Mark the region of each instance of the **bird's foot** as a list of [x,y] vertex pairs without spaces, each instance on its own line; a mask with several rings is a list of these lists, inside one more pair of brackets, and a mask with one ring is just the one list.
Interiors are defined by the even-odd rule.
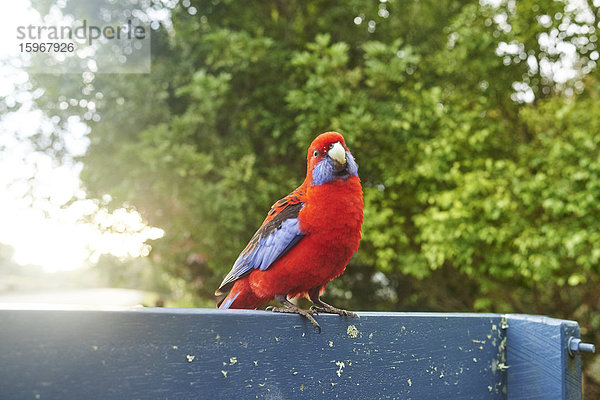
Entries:
[[312,310],[305,310],[298,307],[299,308],[281,307],[269,306],[265,308],[265,310],[274,312],[285,313],[293,313],[303,315],[306,313],[312,316],[313,314],[317,314],[317,312]]
[[360,316],[353,312],[337,308],[325,303],[320,304],[322,305],[315,305],[311,306],[310,310],[316,313],[322,313],[337,314],[341,316],[345,316],[356,317],[360,318]]
[[304,317],[310,321],[314,327],[318,329],[319,333],[321,333],[321,328],[312,315],[317,313],[312,310],[305,310],[300,308],[296,306],[291,307],[291,306],[280,307],[268,306],[266,310],[274,312],[283,313],[287,313],[298,314]]

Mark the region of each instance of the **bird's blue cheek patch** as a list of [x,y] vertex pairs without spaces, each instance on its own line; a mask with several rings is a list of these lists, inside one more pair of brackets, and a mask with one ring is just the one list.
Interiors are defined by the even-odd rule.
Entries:
[[342,175],[335,172],[334,164],[332,159],[326,156],[314,168],[312,174],[312,185],[315,186],[330,182],[338,178],[347,178],[350,176],[358,176],[358,167],[353,157],[350,152],[346,151],[346,157],[347,163],[345,171]]
[[352,176],[358,176],[358,166],[350,152],[346,151],[347,166],[346,169],[347,170],[349,175]]
[[329,157],[324,157],[314,168],[312,174],[312,185],[317,186],[329,182],[334,179],[334,175],[335,171],[334,169],[333,162]]

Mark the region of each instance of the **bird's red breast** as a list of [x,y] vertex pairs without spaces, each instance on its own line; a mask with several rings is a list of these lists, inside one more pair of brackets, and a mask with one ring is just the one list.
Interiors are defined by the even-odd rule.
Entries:
[[347,180],[308,188],[306,192],[304,208],[299,212],[300,229],[306,236],[283,257],[276,261],[267,271],[255,271],[249,275],[250,285],[259,297],[271,297],[278,294],[285,293],[292,297],[303,295],[310,289],[323,286],[343,273],[352,255],[358,250],[361,233],[364,205],[359,177],[352,177]]

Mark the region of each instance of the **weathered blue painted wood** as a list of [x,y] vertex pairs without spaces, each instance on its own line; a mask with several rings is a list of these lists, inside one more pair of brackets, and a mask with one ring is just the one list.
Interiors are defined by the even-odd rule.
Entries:
[[238,311],[146,309],[120,312],[38,311],[0,311],[0,381],[3,397],[12,399],[53,398],[89,399],[124,398],[168,398],[172,399],[223,398],[392,398],[415,399],[431,397],[465,399],[502,398],[503,374],[497,367],[502,333],[499,329],[500,317],[496,315],[363,313],[360,320],[327,315],[318,317],[324,332],[319,335],[302,317],[255,311]]
[[[286,399],[292,398],[399,399],[519,399],[545,393],[543,398],[581,398],[580,365],[564,358],[565,336],[571,334],[574,323],[509,315],[508,330],[501,314],[361,313],[360,320],[320,314],[317,318],[324,331],[320,334],[300,316],[241,310],[147,309],[125,311],[78,311],[0,310],[0,399],[176,399],[253,398]],[[529,330],[544,332],[538,340]],[[546,372],[554,377],[545,381],[540,378]],[[569,372],[562,369],[566,366],[573,369]]]
[[508,375],[508,394],[510,400],[518,400],[522,399],[535,400],[569,399],[570,400],[581,399],[582,395],[581,370],[581,356],[570,357],[566,346],[570,337],[579,337],[580,333],[578,323],[571,321],[560,320],[539,316],[508,314],[507,319],[507,337],[508,349],[507,353]]

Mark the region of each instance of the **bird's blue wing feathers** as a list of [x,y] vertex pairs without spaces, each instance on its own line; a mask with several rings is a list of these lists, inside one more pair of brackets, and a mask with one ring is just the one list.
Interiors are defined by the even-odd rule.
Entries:
[[267,270],[276,260],[282,256],[301,240],[304,235],[300,230],[297,216],[303,205],[303,203],[288,205],[284,211],[276,215],[262,226],[255,234],[246,247],[236,260],[230,272],[225,278],[218,291],[224,292],[230,289],[234,282],[249,273],[254,269]]
[[235,262],[233,269],[239,270],[242,275],[246,270],[255,269],[265,270],[278,258],[293,246],[302,236],[298,226],[299,225],[297,217],[282,222],[281,226],[273,231],[265,237],[259,239],[258,244],[252,251],[247,254],[241,254]]

